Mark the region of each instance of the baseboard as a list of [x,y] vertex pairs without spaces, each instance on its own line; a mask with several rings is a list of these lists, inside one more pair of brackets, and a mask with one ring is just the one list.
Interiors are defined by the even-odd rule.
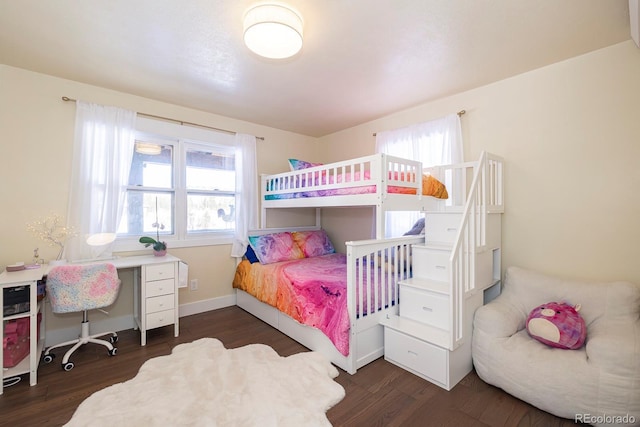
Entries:
[[218,297],[179,305],[179,317],[182,317],[196,314],[231,306],[236,305],[236,300],[235,289],[234,294],[221,297]]
[[[179,317],[187,316],[201,313],[226,307],[236,305],[236,296],[234,291],[234,295],[223,296],[195,302],[183,304],[179,305]],[[91,334],[113,331],[117,332],[134,328],[135,323],[132,315],[117,317],[106,317],[99,320],[91,319]],[[79,336],[81,316],[77,325],[70,327],[46,331],[45,345],[48,346],[75,339]]]

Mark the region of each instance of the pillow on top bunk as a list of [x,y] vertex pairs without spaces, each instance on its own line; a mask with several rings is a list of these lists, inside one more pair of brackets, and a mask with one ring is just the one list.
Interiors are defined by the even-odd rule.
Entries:
[[293,171],[294,171],[308,168],[317,166],[321,166],[324,164],[322,163],[314,163],[302,160],[296,159],[288,159],[289,164],[292,172]]
[[431,196],[442,199],[448,199],[448,193],[446,188],[444,184],[430,174],[424,174],[422,182],[423,195]]
[[300,248],[293,239],[291,233],[287,232],[276,233],[256,236],[248,236],[249,242],[261,264],[268,264],[278,262],[304,258],[305,256]]
[[335,250],[328,236],[324,230],[316,230],[312,231],[300,231],[292,232],[292,236],[294,240],[301,249],[306,257],[312,257],[335,253]]

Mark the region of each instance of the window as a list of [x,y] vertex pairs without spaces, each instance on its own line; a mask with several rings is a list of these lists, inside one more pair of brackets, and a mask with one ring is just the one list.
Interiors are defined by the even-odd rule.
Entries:
[[137,132],[127,188],[124,212],[118,228],[118,250],[141,249],[137,239],[145,234],[155,238],[157,223],[161,241],[167,241],[170,247],[196,246],[202,244],[229,243],[235,229],[235,152],[231,135],[207,130],[176,125],[139,118],[142,129]]

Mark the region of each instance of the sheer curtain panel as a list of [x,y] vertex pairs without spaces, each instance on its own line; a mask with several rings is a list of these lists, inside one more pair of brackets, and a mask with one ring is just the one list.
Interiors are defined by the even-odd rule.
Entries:
[[248,230],[257,228],[258,223],[257,218],[257,206],[258,196],[257,173],[256,142],[255,136],[244,134],[236,134],[235,138],[236,154],[235,152],[236,190],[236,200],[235,221],[236,227],[235,234],[232,245],[231,257],[242,257],[247,249],[248,241]]
[[[457,114],[452,114],[439,119],[394,130],[378,132],[376,136],[376,151],[400,157],[421,161],[424,167],[463,162],[463,145],[460,119]],[[387,237],[395,237],[403,235],[423,214],[416,212],[392,212],[387,214],[385,226]],[[442,180],[444,177],[435,177]]]
[[135,142],[135,131],[136,113],[128,110],[77,101],[72,171],[67,219],[68,225],[74,227],[77,235],[68,241],[65,247],[65,258],[69,260],[79,260],[111,256],[111,243],[91,247],[86,241],[90,237],[102,233],[115,234],[124,209],[126,190]]

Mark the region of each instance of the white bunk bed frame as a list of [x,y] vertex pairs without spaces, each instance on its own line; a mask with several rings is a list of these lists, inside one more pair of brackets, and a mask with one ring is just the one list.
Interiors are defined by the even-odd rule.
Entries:
[[[397,315],[399,291],[397,282],[411,275],[411,244],[425,244],[425,235],[394,238],[384,238],[385,212],[390,211],[437,211],[464,212],[463,229],[459,230],[455,254],[457,274],[455,288],[469,290],[468,278],[475,275],[469,274],[470,262],[456,261],[477,244],[474,238],[484,236],[484,214],[477,225],[469,208],[485,204],[477,199],[479,193],[498,194],[501,200],[502,188],[494,189],[495,176],[485,180],[486,154],[482,154],[480,161],[424,169],[446,183],[450,197],[444,200],[422,195],[422,166],[420,162],[379,153],[373,155],[290,172],[261,176],[261,229],[249,231],[250,236],[285,231],[320,228],[320,207],[375,206],[376,240],[346,241],[347,269],[347,304],[350,322],[349,356],[343,356],[320,330],[299,323],[275,308],[238,289],[237,294],[237,305],[312,350],[322,353],[333,363],[350,374],[355,374],[357,369],[384,355],[384,328],[379,322],[390,315]],[[267,209],[316,207],[316,226],[285,229],[266,228]],[[266,200],[266,196],[299,192],[365,186],[376,185],[375,193],[362,194]],[[381,274],[365,278],[356,266],[372,264]],[[366,312],[363,299],[356,305],[356,293],[362,296],[365,289],[371,290],[372,301]],[[416,195],[388,193],[388,186],[415,188]],[[322,184],[322,176],[332,178],[333,184]],[[336,184],[338,176],[351,178]],[[483,178],[480,182],[476,175],[481,169]],[[386,295],[394,295],[391,301],[386,300]],[[479,211],[486,210],[485,205]]]
[[[346,242],[347,260],[347,304],[350,322],[349,352],[347,356],[342,355],[326,335],[318,329],[300,323],[273,307],[258,300],[244,291],[237,289],[237,305],[308,348],[323,354],[334,364],[350,374],[355,374],[357,369],[383,356],[384,352],[384,331],[380,323],[388,314],[398,314],[398,281],[404,278],[404,264],[410,262],[410,248],[412,244],[424,243],[424,236],[410,236],[398,238]],[[258,235],[284,231],[319,229],[316,227],[299,227],[284,229],[263,229],[250,231],[250,235]],[[381,270],[380,274],[373,274],[363,278],[363,269],[357,269],[355,265],[369,265],[374,264],[373,271]],[[373,291],[366,293],[371,297],[366,300],[371,303],[367,306],[363,298],[356,305],[356,293],[363,295],[365,289]],[[395,266],[387,268],[387,263]]]
[[[379,153],[372,155],[289,172],[261,176],[261,214],[261,227],[266,228],[266,210],[276,208],[286,208],[354,206],[375,206],[376,239],[384,238],[385,211],[424,211],[431,197],[422,196],[422,166],[421,162]],[[376,191],[371,193],[315,197],[304,197],[288,199],[265,200],[267,197],[306,191],[319,191],[335,189],[346,189],[371,185],[376,186]],[[415,191],[416,195],[389,193],[389,186],[404,187]]]

